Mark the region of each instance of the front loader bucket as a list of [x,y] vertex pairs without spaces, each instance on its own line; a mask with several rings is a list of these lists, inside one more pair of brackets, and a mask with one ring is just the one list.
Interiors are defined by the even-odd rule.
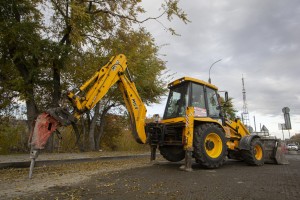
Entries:
[[264,155],[265,163],[274,164],[289,164],[289,163],[285,156],[286,150],[284,144],[285,143],[283,143],[277,139],[263,138],[260,140],[263,142],[264,148]]
[[276,151],[275,158],[277,162],[277,164],[289,164],[289,163],[285,156],[285,152],[286,150],[284,146],[282,145],[280,146],[278,146]]

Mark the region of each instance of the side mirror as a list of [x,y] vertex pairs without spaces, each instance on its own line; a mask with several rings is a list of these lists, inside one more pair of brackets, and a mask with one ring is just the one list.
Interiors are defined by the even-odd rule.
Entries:
[[225,101],[226,103],[229,99],[228,96],[228,92],[226,90],[225,95]]

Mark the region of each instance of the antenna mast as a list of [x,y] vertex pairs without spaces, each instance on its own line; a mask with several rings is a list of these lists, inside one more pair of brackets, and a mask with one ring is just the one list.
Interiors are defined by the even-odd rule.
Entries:
[[243,98],[243,110],[241,115],[243,124],[246,125],[246,126],[249,130],[250,124],[249,119],[249,115],[247,105],[246,97],[246,93],[244,81],[243,74],[242,77],[242,82],[243,90],[242,88]]

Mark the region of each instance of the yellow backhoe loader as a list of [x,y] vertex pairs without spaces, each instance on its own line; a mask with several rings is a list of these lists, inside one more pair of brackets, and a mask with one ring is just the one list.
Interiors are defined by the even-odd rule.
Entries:
[[91,109],[102,99],[112,86],[117,84],[123,96],[126,107],[130,114],[132,130],[133,135],[137,142],[143,144],[149,144],[151,148],[151,160],[155,160],[157,147],[161,155],[167,160],[173,162],[184,160],[184,165],[180,168],[187,171],[192,171],[192,158],[195,158],[196,162],[207,168],[217,168],[223,165],[227,157],[242,160],[252,165],[262,165],[266,162],[281,164],[287,163],[283,154],[280,150],[280,141],[276,139],[261,138],[257,135],[251,135],[247,128],[243,125],[239,119],[232,121],[228,120],[223,112],[223,108],[226,104],[228,100],[228,95],[226,91],[225,95],[225,105],[220,105],[220,97],[217,87],[204,81],[188,77],[184,77],[174,81],[167,86],[170,90],[163,118],[164,119],[149,123],[145,123],[146,112],[146,108],[132,80],[127,67],[127,61],[125,55],[120,54],[111,58],[109,62],[99,70],[75,92],[69,92],[67,96],[71,103],[73,108],[72,113],[63,107],[53,108],[39,115],[36,121],[34,130],[30,138],[31,151],[30,155],[31,161],[29,176],[31,178],[34,165],[39,150],[43,149],[50,135],[54,132],[61,126],[67,126],[77,122],[82,114]]

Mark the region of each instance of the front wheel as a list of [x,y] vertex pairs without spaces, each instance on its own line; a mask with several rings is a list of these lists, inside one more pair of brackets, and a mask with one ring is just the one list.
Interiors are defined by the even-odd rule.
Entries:
[[254,138],[251,142],[249,150],[242,150],[242,154],[244,161],[250,165],[254,165],[259,166],[264,164],[264,151],[262,142],[258,139],[260,138]]
[[204,124],[196,126],[194,130],[194,139],[193,143],[194,147],[194,156],[196,160],[196,162],[203,166],[207,168],[217,168],[221,166],[222,166],[225,161],[227,153],[227,147],[226,143],[225,134],[223,130],[218,126],[214,124],[210,123],[206,124]]

